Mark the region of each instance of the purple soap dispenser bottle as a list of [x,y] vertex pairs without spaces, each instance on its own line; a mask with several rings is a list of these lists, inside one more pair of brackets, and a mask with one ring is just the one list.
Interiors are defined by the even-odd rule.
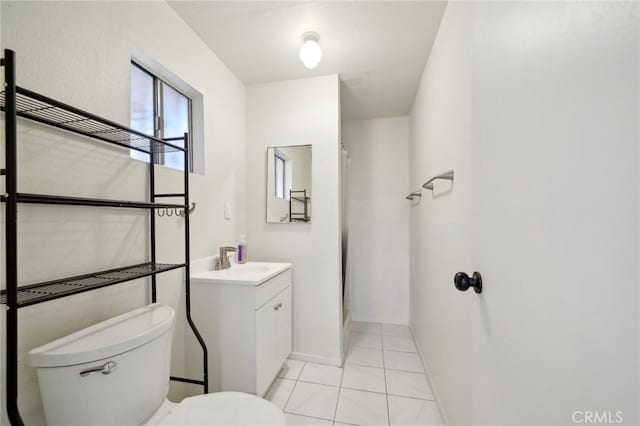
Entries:
[[240,241],[238,245],[237,252],[237,263],[242,264],[246,263],[247,261],[247,255],[246,234],[245,236],[244,234],[240,236]]

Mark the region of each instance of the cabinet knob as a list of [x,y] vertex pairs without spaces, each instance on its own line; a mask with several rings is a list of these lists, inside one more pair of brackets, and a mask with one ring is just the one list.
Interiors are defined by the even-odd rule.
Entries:
[[279,303],[274,306],[274,310],[278,310],[284,305],[281,302]]

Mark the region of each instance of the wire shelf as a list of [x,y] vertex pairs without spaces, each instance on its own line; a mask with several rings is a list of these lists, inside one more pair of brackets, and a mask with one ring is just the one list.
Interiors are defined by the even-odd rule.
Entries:
[[[189,209],[189,206],[183,204],[167,203],[146,202],[123,200],[76,197],[41,194],[21,193],[17,193],[17,202],[21,203],[42,204],[85,206],[124,208],[157,209]],[[6,201],[6,196],[0,196],[0,201]]]
[[[16,87],[17,95],[16,100],[17,116],[66,130],[87,137],[142,152],[149,153],[184,152],[184,148],[169,142],[150,136],[103,118],[94,115],[31,91],[20,87]],[[0,110],[5,111],[5,93],[3,90],[0,94]]]
[[[67,296],[149,276],[187,266],[183,264],[172,264],[147,262],[140,264],[87,274],[35,284],[17,287],[18,308],[32,305]],[[6,290],[2,290],[0,298],[0,304],[6,304]]]
[[306,197],[291,196],[290,198],[293,200],[301,202],[305,202],[306,201],[311,200],[311,197],[306,196]]

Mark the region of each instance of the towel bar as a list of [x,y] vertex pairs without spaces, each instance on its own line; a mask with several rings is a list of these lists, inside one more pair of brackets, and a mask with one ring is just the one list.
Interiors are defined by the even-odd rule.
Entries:
[[421,191],[415,191],[409,194],[409,195],[405,197],[405,199],[413,201],[415,197],[416,197],[420,198],[422,194],[421,195]]
[[422,185],[423,188],[428,189],[433,191],[434,187],[434,181],[439,179],[444,180],[448,180],[453,181],[454,179],[454,170],[450,170],[435,176],[430,179]]

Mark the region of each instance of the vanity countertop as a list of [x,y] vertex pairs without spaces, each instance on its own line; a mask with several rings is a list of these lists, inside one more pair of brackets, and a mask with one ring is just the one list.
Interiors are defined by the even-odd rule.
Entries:
[[191,276],[191,281],[195,283],[202,283],[235,285],[256,286],[293,267],[291,263],[259,262],[248,262],[244,264],[232,264],[231,267],[223,270],[212,270],[212,268],[202,268],[194,262],[194,267]]

